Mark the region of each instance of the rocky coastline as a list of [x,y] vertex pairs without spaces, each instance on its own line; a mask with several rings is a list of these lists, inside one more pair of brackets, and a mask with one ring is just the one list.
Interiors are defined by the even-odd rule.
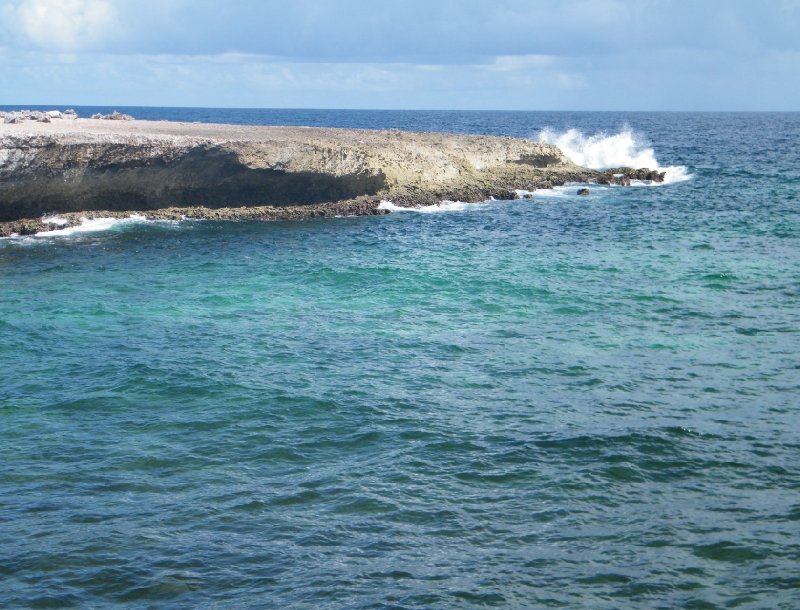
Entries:
[[[201,218],[219,220],[300,220],[306,218],[384,214],[379,202],[387,200],[398,206],[413,207],[435,204],[443,200],[478,201],[519,198],[517,191],[532,191],[568,183],[629,184],[631,179],[663,181],[665,174],[647,169],[618,168],[601,172],[577,166],[553,145],[507,137],[323,128],[254,126],[142,121],[117,113],[89,119],[78,118],[74,111],[19,111],[0,115],[0,236],[31,234],[78,224],[85,218],[142,216],[153,219]],[[58,224],[47,221],[58,214]]]

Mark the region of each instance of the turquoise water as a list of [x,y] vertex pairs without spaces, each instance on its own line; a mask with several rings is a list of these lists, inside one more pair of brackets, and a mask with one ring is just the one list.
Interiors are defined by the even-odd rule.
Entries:
[[[431,608],[800,608],[800,212],[800,114],[340,113],[328,124],[422,127],[528,136],[542,128],[618,131],[624,121],[648,137],[660,163],[686,166],[691,179],[661,186],[594,189],[589,197],[577,197],[572,188],[520,200],[369,217],[273,223],[123,223],[98,231],[0,241],[0,607]],[[252,113],[240,111],[238,122],[256,122]]]

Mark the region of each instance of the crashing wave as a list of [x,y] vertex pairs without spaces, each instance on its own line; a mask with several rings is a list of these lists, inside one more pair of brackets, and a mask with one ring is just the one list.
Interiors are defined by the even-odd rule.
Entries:
[[576,129],[569,129],[561,133],[548,128],[539,132],[538,141],[558,146],[568,158],[578,165],[594,169],[604,169],[622,167],[657,169],[666,173],[664,183],[682,182],[691,178],[685,166],[672,166],[662,167],[656,159],[654,150],[638,135],[626,126],[618,133],[610,135],[603,133],[588,136]]

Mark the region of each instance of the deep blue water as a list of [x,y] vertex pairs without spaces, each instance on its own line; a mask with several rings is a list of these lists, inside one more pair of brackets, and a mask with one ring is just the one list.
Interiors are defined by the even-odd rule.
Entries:
[[[580,113],[249,110],[118,108],[139,118],[452,131],[534,137],[544,128],[616,133],[626,124],[648,139],[660,164],[685,166],[692,179],[660,186],[594,189],[588,198],[569,189],[512,202],[493,202],[425,213],[276,223],[129,223],[72,235],[0,240],[0,607],[351,608],[800,608],[800,252],[800,113]],[[113,108],[77,108],[82,116]]]

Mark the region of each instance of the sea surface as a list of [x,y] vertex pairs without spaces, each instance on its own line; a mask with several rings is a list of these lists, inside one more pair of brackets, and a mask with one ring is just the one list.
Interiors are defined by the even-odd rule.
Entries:
[[[382,216],[275,223],[103,221],[44,235],[0,240],[0,608],[692,608],[798,609],[800,598],[800,114],[342,111],[116,108],[147,119],[428,130],[521,136],[559,142],[572,157],[597,166],[648,161],[670,169],[668,184],[592,188],[589,197],[578,197],[575,186],[535,192],[532,200],[452,203]],[[82,116],[115,108],[77,108]]]

